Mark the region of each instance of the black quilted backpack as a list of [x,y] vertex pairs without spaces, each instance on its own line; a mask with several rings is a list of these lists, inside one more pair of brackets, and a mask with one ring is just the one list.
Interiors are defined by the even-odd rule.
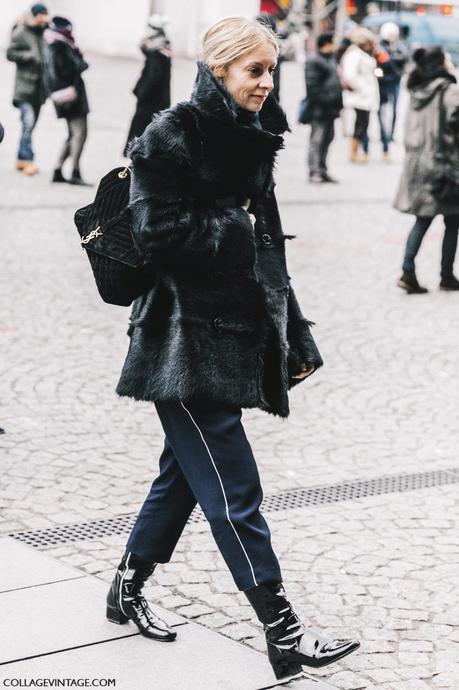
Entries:
[[137,298],[153,287],[155,280],[155,272],[152,266],[144,263],[134,243],[131,230],[131,217],[129,207],[130,168],[115,168],[102,178],[98,187],[94,202],[76,211],[74,220],[79,233],[81,246],[85,249],[92,269],[98,290],[103,300],[108,303],[124,306],[128,306]]

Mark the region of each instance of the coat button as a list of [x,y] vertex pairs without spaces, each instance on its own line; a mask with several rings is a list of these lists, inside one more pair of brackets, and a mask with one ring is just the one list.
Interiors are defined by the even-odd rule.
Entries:
[[263,243],[267,246],[268,246],[272,243],[272,239],[270,235],[265,233],[265,234],[262,235],[261,239]]
[[213,317],[212,324],[213,328],[218,331],[219,330],[222,328],[223,324],[222,319],[219,317],[215,317],[214,319]]

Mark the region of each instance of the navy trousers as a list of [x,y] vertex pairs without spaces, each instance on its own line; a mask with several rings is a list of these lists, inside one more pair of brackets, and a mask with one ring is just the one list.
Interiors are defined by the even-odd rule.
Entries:
[[241,422],[241,408],[225,405],[156,401],[155,405],[165,433],[165,444],[160,459],[160,473],[154,481],[127,542],[127,550],[149,562],[164,563],[169,561],[179,538],[196,503],[200,505],[209,523],[215,541],[239,589],[244,590],[266,582],[282,582],[282,577],[278,561],[272,548],[269,528],[259,510],[263,495],[256,463]]

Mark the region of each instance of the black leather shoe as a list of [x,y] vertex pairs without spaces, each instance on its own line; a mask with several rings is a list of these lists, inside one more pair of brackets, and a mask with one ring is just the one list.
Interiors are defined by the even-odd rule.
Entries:
[[339,639],[331,640],[311,629],[305,629],[292,609],[281,583],[266,583],[250,589],[244,592],[255,611],[259,619],[263,624],[267,642],[268,656],[275,675],[279,681],[302,673],[302,666],[318,668],[328,665],[341,659],[356,650],[360,645],[359,640]]
[[429,291],[424,287],[419,284],[416,276],[415,271],[404,271],[402,275],[397,284],[401,288],[405,290],[409,294],[425,294]]
[[332,177],[327,173],[323,173],[325,174],[322,174],[322,180],[323,182],[328,183],[337,184],[338,182],[339,181]]
[[53,171],[53,175],[51,181],[54,183],[66,183],[69,181],[63,176],[61,168],[58,168]]
[[78,186],[90,187],[95,186],[91,183],[89,183],[83,180],[79,171],[75,169],[72,173],[71,177],[68,181],[70,184]]
[[152,574],[157,564],[148,564],[129,552],[126,552],[119,566],[107,596],[107,619],[114,623],[123,624],[130,620],[136,624],[141,634],[152,639],[169,642],[175,640],[177,633],[173,630],[149,608],[148,603],[142,594],[142,589],[146,581]]
[[459,291],[459,280],[453,275],[447,277],[442,277],[440,284],[440,289],[447,291]]

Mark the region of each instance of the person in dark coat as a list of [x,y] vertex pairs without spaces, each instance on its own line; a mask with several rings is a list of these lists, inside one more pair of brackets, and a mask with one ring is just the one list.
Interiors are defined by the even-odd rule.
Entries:
[[280,567],[271,545],[269,529],[260,511],[262,492],[256,462],[241,423],[242,407],[257,408],[285,418],[289,415],[288,392],[323,364],[286,272],[285,241],[274,192],[273,165],[288,126],[284,113],[271,93],[278,51],[276,36],[264,25],[252,19],[233,17],[221,20],[205,33],[203,56],[191,99],[159,114],[132,147],[131,211],[133,236],[146,262],[155,265],[156,286],[134,302],[129,331],[130,347],[117,389],[120,395],[154,402],[166,436],[159,471],[133,528],[107,598],[107,617],[118,624],[133,620],[145,636],[172,642],[177,633],[156,617],[141,594],[143,584],[159,563],[167,563],[194,507],[199,502],[237,587],[245,593],[260,621],[265,624],[270,661],[278,679],[299,675],[303,665],[326,665],[358,648],[357,641],[328,639],[302,626],[284,593]]
[[342,89],[336,61],[334,56],[335,48],[332,33],[323,33],[317,37],[317,53],[308,57],[306,63],[305,72],[307,97],[311,107],[311,128],[308,160],[310,181],[314,183],[336,182],[328,173],[327,160],[329,147],[334,138],[334,120],[339,117],[343,104]]
[[154,15],[150,18],[149,25],[151,32],[142,42],[140,48],[145,57],[145,63],[141,75],[134,88],[133,92],[137,99],[136,110],[131,123],[123,155],[128,155],[130,141],[140,136],[151,121],[154,114],[169,107],[171,103],[171,73],[172,55],[170,42],[166,35],[164,27],[168,19],[160,15]]
[[13,29],[10,43],[6,54],[8,60],[16,63],[16,78],[13,99],[13,105],[19,109],[22,129],[16,165],[16,169],[29,176],[38,173],[38,168],[34,162],[34,153],[32,145],[32,135],[40,114],[41,107],[47,99],[48,91],[45,66],[43,33],[47,25],[49,17],[46,6],[41,3],[35,3],[31,9]]
[[[440,136],[443,143],[445,164],[453,170],[459,170],[459,86],[442,48],[432,47],[427,49],[420,48],[413,53],[415,67],[410,74],[407,82],[410,98],[405,128],[405,146],[406,152],[403,171],[395,203],[396,209],[416,216],[416,220],[407,240],[403,264],[403,273],[397,285],[409,293],[426,293],[427,289],[419,284],[415,270],[415,260],[424,236],[436,215],[443,215],[445,226],[442,250],[440,289],[459,291],[459,282],[452,272],[457,248],[459,221],[459,195],[456,201],[440,202],[433,192],[433,183],[440,164],[438,158]],[[440,107],[444,121],[444,127],[440,130]]]
[[[76,43],[73,35],[73,27],[70,21],[64,17],[56,16],[52,20],[45,34],[48,50],[47,60],[51,97],[62,90],[71,88],[72,97],[65,103],[55,102],[55,109],[58,118],[66,119],[68,134],[53,174],[52,181],[57,183],[68,182],[75,185],[88,185],[82,178],[80,168],[80,160],[87,137],[87,118],[89,111],[88,99],[84,82],[81,75],[87,69],[88,65]],[[62,169],[67,159],[71,159],[72,171],[69,179],[65,178]]]

